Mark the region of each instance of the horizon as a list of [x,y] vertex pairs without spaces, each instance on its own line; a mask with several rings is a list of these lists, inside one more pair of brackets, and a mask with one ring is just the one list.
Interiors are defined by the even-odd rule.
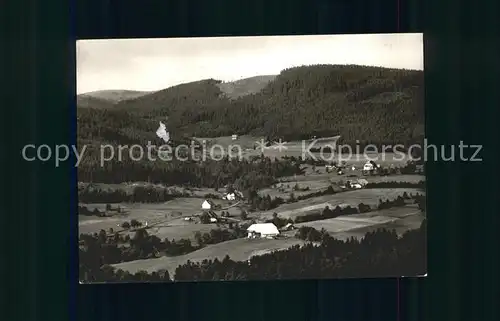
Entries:
[[347,35],[227,37],[192,38],[125,39],[79,40],[76,45],[77,84],[76,93],[78,95],[102,91],[132,91],[153,92],[179,85],[209,79],[213,79],[224,82],[232,82],[257,76],[278,75],[285,69],[296,67],[324,64],[333,65],[354,65],[380,67],[394,69],[423,70],[423,34],[369,34]]
[[[167,87],[149,91],[147,90],[139,90],[124,88],[114,88],[97,90],[79,93],[78,96],[83,95],[88,95],[93,93],[104,92],[122,91],[137,92],[152,93],[163,90],[180,85],[192,83],[206,80],[213,79],[217,81],[221,81],[223,83],[238,82],[236,81],[243,80],[253,78],[261,76],[278,76],[282,71],[280,73],[271,75],[267,74],[257,75],[234,80],[225,81],[220,79],[210,78],[205,78],[177,84]],[[402,68],[398,68],[380,67],[381,68],[393,69],[406,70],[421,71],[423,70],[416,69]],[[354,65],[356,66],[367,67],[379,67],[379,66]],[[304,67],[315,66],[313,65],[309,65],[305,66],[293,66],[296,67]],[[334,65],[333,63],[328,65]],[[349,66],[348,64],[344,66]]]

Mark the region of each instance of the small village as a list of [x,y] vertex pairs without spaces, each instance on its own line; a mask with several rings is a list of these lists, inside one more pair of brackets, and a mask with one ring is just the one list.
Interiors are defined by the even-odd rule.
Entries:
[[[231,217],[226,210],[232,207],[236,207],[246,201],[243,193],[229,186],[226,186],[226,192],[219,195],[220,199],[227,202],[227,206],[223,208],[221,204],[216,204],[213,199],[209,198],[202,200],[200,208],[200,212],[190,216],[183,217],[183,221],[195,224],[211,224],[215,223],[219,226],[230,223],[239,224],[245,221],[240,218]],[[248,238],[267,238],[276,237],[280,234],[280,230],[272,223],[252,220],[253,223],[247,228],[248,234]],[[156,222],[140,221],[134,219],[129,222],[127,221],[117,225],[118,230],[113,230],[113,233],[132,231],[139,229],[151,229],[166,222],[168,220],[161,220]],[[368,180],[364,178],[354,178],[340,181],[337,181],[337,186],[344,191],[364,188],[368,184]],[[325,173],[335,173],[340,176],[349,173],[356,172],[356,165],[349,166],[344,162],[339,165],[333,164],[325,165]],[[362,177],[377,175],[382,167],[374,161],[369,159],[362,167],[361,171]],[[114,208],[108,203],[104,212],[96,209],[90,213],[102,217],[107,217],[122,213],[123,209],[119,206]],[[285,232],[293,229],[293,223],[287,223],[283,228]],[[422,165],[417,165],[414,173],[421,174]],[[231,140],[236,140],[238,135],[233,135]],[[347,175],[348,178],[356,175]],[[138,182],[133,185],[138,187]],[[283,187],[278,190],[284,191]]]
[[[284,250],[291,246],[305,244],[301,238],[311,237],[307,229],[320,230],[342,239],[362,236],[368,231],[387,226],[393,226],[401,233],[418,227],[424,217],[420,208],[415,205],[424,194],[423,189],[423,166],[409,160],[403,167],[392,164],[381,165],[371,159],[363,163],[349,164],[345,162],[337,164],[331,163],[321,166],[305,165],[307,174],[283,179],[256,195],[247,195],[229,184],[218,190],[192,190],[190,195],[185,189],[181,194],[186,196],[168,201],[162,205],[145,204],[132,207],[128,204],[106,204],[101,210],[97,204],[81,205],[81,212],[86,211],[89,218],[98,217],[102,219],[80,220],[80,231],[104,236],[114,242],[127,244],[127,240],[136,238],[139,232],[158,239],[159,245],[155,246],[151,253],[131,261],[115,264],[116,268],[134,273],[143,270],[152,271],[162,266],[174,274],[177,265],[188,260],[196,260],[222,258],[226,255],[244,260],[267,253]],[[173,257],[165,256],[160,249],[167,244],[191,244],[187,254]],[[274,204],[270,210],[261,210],[255,202],[257,198],[263,203]],[[151,188],[150,192],[157,188],[150,184],[133,183],[133,188]],[[215,257],[208,253],[211,246],[218,249]],[[80,245],[84,246],[85,242],[81,240]],[[411,173],[407,175],[408,167]],[[271,199],[270,194],[276,195]]]

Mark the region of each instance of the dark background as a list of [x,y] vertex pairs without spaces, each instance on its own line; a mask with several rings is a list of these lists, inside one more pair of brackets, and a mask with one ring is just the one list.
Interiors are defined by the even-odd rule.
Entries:
[[[384,320],[498,320],[498,308],[493,306],[493,295],[498,293],[498,243],[493,236],[498,229],[498,161],[495,143],[498,138],[498,77],[500,52],[495,43],[499,29],[491,14],[500,11],[496,1],[476,1],[467,5],[454,1],[379,0],[375,1],[292,0],[288,1],[259,0],[169,1],[86,0],[70,1],[55,0],[34,2],[19,1],[2,2],[0,9],[2,40],[1,44],[2,138],[7,141],[0,153],[2,163],[0,213],[5,218],[1,235],[3,253],[0,260],[2,272],[1,297],[0,320],[58,320],[194,320],[198,321],[241,320]],[[426,167],[428,175],[428,208],[432,215],[429,232],[429,278],[423,279],[300,281],[193,283],[161,285],[78,285],[76,277],[76,173],[71,161],[54,168],[53,163],[23,162],[19,151],[26,144],[70,144],[75,142],[75,40],[92,38],[170,37],[233,35],[319,34],[358,33],[390,33],[395,32],[425,32],[426,130],[429,141],[435,144],[458,144],[461,138],[468,144],[483,144],[483,163],[429,163]]]

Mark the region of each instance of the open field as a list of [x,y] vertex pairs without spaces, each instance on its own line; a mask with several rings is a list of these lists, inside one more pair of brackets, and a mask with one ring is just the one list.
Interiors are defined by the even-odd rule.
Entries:
[[[216,223],[210,224],[198,224],[194,222],[189,222],[185,221],[181,218],[173,219],[165,223],[163,223],[147,229],[148,234],[157,236],[162,240],[168,238],[169,240],[190,239],[194,242],[194,236],[196,232],[206,233],[213,229],[219,228]],[[127,233],[129,233],[131,237],[136,233],[132,231]]]
[[[163,241],[166,237],[170,240],[189,239],[195,243],[194,236],[196,232],[205,233],[217,228],[228,228],[224,225],[202,224],[185,221],[185,217],[196,215],[202,212],[201,205],[206,194],[214,194],[222,197],[222,193],[209,188],[196,188],[190,189],[179,186],[168,186],[178,191],[188,193],[191,197],[179,198],[163,203],[132,203],[112,204],[113,209],[120,205],[122,213],[111,212],[111,217],[79,216],[79,233],[97,233],[102,229],[121,230],[117,225],[135,219],[150,226],[147,230],[148,234],[157,236]],[[223,259],[227,254],[232,260],[243,261],[253,256],[287,248],[305,242],[294,237],[296,230],[282,232],[282,237],[275,239],[238,239],[207,246],[199,250],[182,256],[157,258],[120,263],[113,266],[134,273],[141,270],[151,272],[166,269],[173,276],[177,267],[189,260],[197,262],[207,259]],[[296,227],[309,226],[319,230],[326,229],[333,237],[344,240],[351,237],[360,238],[367,233],[381,228],[394,229],[400,235],[409,230],[418,228],[425,217],[414,204],[407,206],[372,212],[296,224]],[[292,192],[296,197],[326,190],[330,186],[340,191],[338,182],[363,178],[370,182],[406,182],[415,183],[426,180],[424,175],[363,176],[360,170],[366,159],[358,160],[355,170],[347,169],[345,175],[339,175],[335,172],[327,173],[324,166],[303,165],[305,174],[280,178],[275,185],[257,191],[262,196],[268,195],[273,198],[279,197],[287,200]],[[332,209],[338,206],[344,207],[348,205],[356,207],[361,203],[375,207],[380,199],[391,200],[406,193],[411,194],[426,192],[415,188],[374,188],[346,191],[331,195],[326,195],[282,205],[270,211],[248,212],[248,218],[262,221],[272,218],[273,213],[278,213],[279,217],[295,219],[297,216],[320,212],[327,206]],[[131,194],[134,187],[150,185],[146,183],[129,183],[127,184],[92,184],[98,188],[112,190],[121,189]],[[248,154],[260,155],[253,148],[254,138],[250,136],[241,136],[236,143],[241,143],[249,148]],[[248,205],[244,202],[226,210],[234,218],[239,219],[243,209],[247,210]],[[96,208],[103,212],[107,204],[81,204],[92,210]],[[234,143],[230,137],[220,137],[214,142],[227,145]],[[220,199],[211,199],[215,204],[219,204],[224,208],[230,206],[230,202]],[[400,160],[392,162],[380,162],[384,167],[390,164],[401,165],[405,162]],[[263,152],[268,156],[279,151],[267,149]],[[136,231],[125,231],[132,237]],[[293,190],[296,184],[300,190]],[[166,188],[158,184],[157,188]]]
[[387,153],[379,155],[375,154],[351,153],[353,154],[343,153],[342,154],[336,153],[332,154],[324,152],[323,154],[315,152],[307,152],[308,143],[304,148],[301,142],[296,142],[293,144],[288,144],[286,149],[281,151],[272,148],[264,150],[264,155],[273,158],[279,158],[284,156],[305,157],[311,157],[311,155],[318,159],[322,159],[328,162],[337,162],[344,161],[350,165],[354,165],[358,167],[362,166],[369,160],[373,160],[382,166],[389,166],[392,164],[397,165],[401,165],[405,164],[411,158],[407,155],[403,154]]
[[389,175],[385,176],[369,175],[363,175],[360,167],[353,171],[349,168],[345,170],[345,174],[339,175],[333,171],[328,173],[324,166],[316,166],[315,171],[313,171],[311,165],[301,165],[304,171],[303,175],[284,176],[278,179],[281,182],[322,181],[321,180],[334,182],[336,181],[352,179],[363,178],[370,182],[385,182],[389,181],[402,182],[407,182],[416,183],[423,180],[425,181],[425,175]]
[[[212,137],[196,137],[195,139],[200,142],[205,142],[205,146],[209,148],[214,145],[219,145],[223,147],[227,153],[229,145],[236,145],[240,147],[242,151],[248,153],[248,155],[260,155],[260,153],[254,150],[260,140],[264,139],[264,137],[258,137],[246,135],[240,135],[236,140],[232,140],[232,136]],[[214,151],[218,151],[215,148]]]
[[380,228],[383,228],[391,230],[395,230],[397,234],[401,236],[403,234],[407,231],[419,228],[424,218],[424,217],[421,213],[417,213],[403,218],[394,220],[389,222],[366,226],[347,231],[334,233],[331,235],[337,238],[343,240],[345,240],[351,237],[360,238],[364,237],[366,233],[375,231]]
[[[417,183],[421,181],[425,181],[425,176],[421,175],[403,175],[381,176],[364,176],[360,174],[355,177],[348,177],[349,174],[353,174],[348,172],[348,175],[338,175],[335,173],[298,175],[286,177],[279,179],[280,182],[269,187],[259,190],[259,195],[263,196],[268,195],[273,198],[280,197],[287,200],[292,192],[296,197],[306,195],[325,190],[333,183],[337,183],[344,182],[348,180],[365,179],[370,183],[389,182],[402,182]],[[293,190],[296,184],[300,189],[305,188],[309,188],[308,191],[300,191]],[[334,189],[337,187],[333,184]]]
[[[332,153],[307,152],[310,142],[292,141],[284,143],[285,148],[280,151],[272,146],[267,147],[262,151],[259,144],[264,137],[245,135],[241,135],[234,141],[231,136],[213,137],[196,137],[196,140],[201,142],[205,141],[205,145],[208,153],[212,145],[218,145],[222,147],[227,156],[230,145],[239,146],[242,152],[242,157],[260,156],[263,153],[265,157],[276,158],[280,158],[285,156],[304,157],[309,157],[313,154],[316,158],[334,162],[345,161],[350,165],[361,166],[369,160],[373,160],[379,164],[385,166],[401,164],[405,164],[410,158],[406,153],[392,153],[387,152],[378,154],[376,153],[363,153],[363,149],[360,148],[360,153],[356,153],[356,149],[352,153],[344,152],[348,149],[342,149],[343,153]],[[311,148],[321,148],[322,142],[318,141],[316,144],[311,146]],[[220,149],[213,149],[214,154],[219,155]],[[338,152],[340,149],[340,145],[336,147]],[[237,152],[232,155],[236,156]]]
[[412,188],[375,188],[373,189],[366,189],[354,190],[331,195],[320,196],[300,201],[294,203],[284,204],[270,211],[255,213],[250,213],[251,217],[263,220],[271,218],[273,213],[276,212],[281,218],[292,218],[312,212],[318,212],[328,206],[332,209],[338,206],[345,206],[349,205],[356,208],[361,202],[372,207],[378,205],[378,199],[394,199],[406,192],[407,194],[423,193],[422,191]]
[[[131,203],[113,204],[113,208],[120,206],[124,213],[109,217],[105,217],[87,216],[79,215],[79,233],[94,233],[98,232],[102,229],[108,230],[109,228],[118,229],[117,225],[129,220],[134,219],[144,223],[147,221],[149,225],[159,221],[164,221],[169,224],[172,220],[180,221],[179,218],[186,217],[201,213],[201,205],[204,200],[203,198],[179,198],[163,203]],[[96,208],[102,211],[105,210],[106,204],[80,204],[92,210]],[[230,205],[227,201],[219,200],[212,200],[216,204],[220,204],[225,207]]]
[[269,251],[285,249],[295,245],[301,245],[305,242],[294,238],[264,239],[249,239],[243,238],[207,246],[201,249],[185,255],[174,257],[164,257],[153,259],[139,260],[112,265],[118,269],[122,269],[134,273],[140,270],[144,270],[150,272],[157,271],[161,269],[167,269],[172,276],[179,265],[184,264],[189,260],[193,262],[198,262],[207,259],[213,259],[217,258],[221,261],[227,254],[232,259],[236,261],[244,261],[255,255],[262,254]]
[[[220,192],[221,191],[217,192],[213,189],[209,188],[197,188],[191,187],[189,188],[175,185],[167,186],[159,184],[152,184],[145,182],[136,182],[132,183],[113,184],[97,183],[93,183],[91,184],[93,188],[111,192],[118,190],[122,190],[128,194],[132,194],[135,187],[143,186],[141,187],[152,186],[161,189],[167,188],[173,192],[184,193],[191,197],[203,197],[207,194],[211,194],[218,195],[221,197],[224,195]],[[87,187],[89,183],[80,182],[78,187],[83,188]]]
[[[206,225],[183,221],[182,218],[201,213],[201,205],[204,198],[179,198],[163,203],[145,204],[141,203],[127,204],[129,203],[113,204],[113,208],[120,206],[123,212],[109,217],[83,216],[79,214],[79,233],[97,233],[102,229],[107,230],[111,228],[116,230],[123,222],[135,219],[150,225],[160,221],[165,222],[154,229],[148,230],[162,238],[170,238],[189,237],[197,231],[206,231],[211,224]],[[393,199],[405,192],[410,193],[423,192],[416,189],[406,188],[382,188],[380,189],[366,189],[349,191],[336,194],[316,197],[288,204],[284,204],[273,210],[262,212],[249,213],[250,218],[263,220],[271,218],[274,212],[278,213],[280,217],[293,219],[299,215],[320,211],[327,206],[333,208],[337,206],[358,206],[361,202],[373,206],[378,204],[378,199]],[[326,188],[329,183],[324,181],[309,181],[308,184],[315,189],[305,192],[293,192],[297,197],[300,193],[307,194]],[[289,193],[270,188],[259,191],[262,195],[269,194],[273,197],[279,196],[284,198],[288,197]],[[91,210],[95,208],[104,211],[107,204],[82,204]],[[238,205],[227,210],[233,217],[239,217],[241,209]],[[215,203],[225,207],[229,206],[229,202],[221,200],[214,200]],[[305,185],[301,181],[300,186]]]
[[[305,242],[293,237],[296,231],[283,232],[285,237],[277,239],[248,239],[244,238],[211,245],[191,253],[175,257],[165,257],[127,262],[113,265],[114,267],[134,273],[140,270],[151,272],[166,269],[173,275],[177,266],[185,263],[189,260],[193,262],[199,262],[205,259],[217,259],[222,260],[227,254],[232,260],[243,261],[253,256],[265,254],[277,250],[285,249],[298,244],[302,246]],[[352,237],[361,238],[368,232],[381,228],[395,229],[399,236],[408,230],[419,228],[424,217],[414,205],[384,210],[367,213],[297,224],[296,227],[309,226],[319,230],[325,228],[334,238],[345,239]]]
[[[259,195],[264,196],[268,195],[273,198],[280,197],[285,199],[289,197],[290,193],[294,193],[295,196],[299,196],[306,195],[317,192],[325,190],[331,185],[330,181],[326,180],[309,180],[297,181],[281,182],[276,184],[271,187],[265,188],[258,191]],[[294,190],[296,183],[299,188],[310,188],[306,191]]]
[[295,224],[296,227],[307,226],[320,230],[323,228],[334,236],[339,238],[358,237],[364,236],[367,232],[375,230],[382,227],[394,229],[402,231],[419,227],[423,219],[421,212],[417,207],[413,205],[400,207],[360,214],[339,217],[330,219],[320,220]]

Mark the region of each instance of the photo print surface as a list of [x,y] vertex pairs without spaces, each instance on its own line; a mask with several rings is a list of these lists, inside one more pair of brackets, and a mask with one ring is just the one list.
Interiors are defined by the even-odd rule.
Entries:
[[288,36],[81,40],[77,42],[77,114],[79,257],[79,275],[82,283],[109,282],[155,282],[393,277],[426,275],[426,202],[424,155],[424,97],[423,34],[361,34],[355,35]]

